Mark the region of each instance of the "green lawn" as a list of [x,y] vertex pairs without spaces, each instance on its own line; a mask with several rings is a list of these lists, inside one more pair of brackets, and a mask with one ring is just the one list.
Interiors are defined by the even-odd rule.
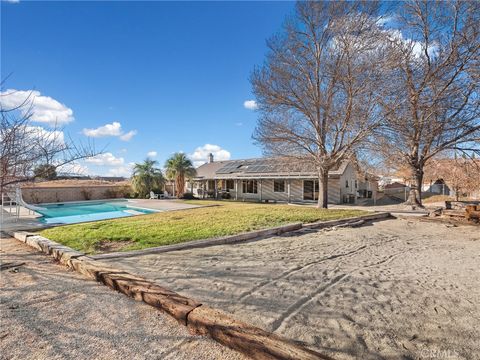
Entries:
[[125,251],[178,243],[199,239],[225,236],[258,229],[262,229],[297,222],[307,223],[323,220],[339,219],[366,214],[358,210],[322,210],[311,207],[270,204],[260,204],[229,202],[221,202],[193,200],[185,202],[196,204],[219,204],[219,206],[192,209],[139,216],[57,227],[42,231],[41,235],[80,251],[88,253],[96,253],[104,251]]

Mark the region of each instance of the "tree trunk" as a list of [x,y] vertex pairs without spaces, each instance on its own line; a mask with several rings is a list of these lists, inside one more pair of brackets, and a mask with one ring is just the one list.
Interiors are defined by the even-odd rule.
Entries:
[[421,207],[423,207],[421,202],[422,200],[422,193],[423,177],[424,173],[423,172],[423,168],[419,168],[419,166],[412,166],[412,170],[414,177],[415,181],[415,185],[412,188],[410,192],[409,197],[405,203],[407,205],[413,205]]
[[[328,170],[320,170],[319,173],[319,189],[318,202],[317,207],[327,209],[328,207]],[[315,188],[314,191],[315,193]]]
[[176,178],[177,195],[178,199],[182,197],[184,193],[184,189],[185,183],[184,176],[183,174],[179,174]]
[[423,178],[424,174],[423,169],[417,168],[415,172],[416,191],[417,201],[419,205],[422,205],[422,194]]

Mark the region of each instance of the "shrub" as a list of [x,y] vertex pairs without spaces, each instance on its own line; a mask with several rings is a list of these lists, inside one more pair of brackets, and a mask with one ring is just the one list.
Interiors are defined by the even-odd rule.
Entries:
[[40,165],[34,169],[34,177],[46,180],[53,180],[57,178],[57,176],[56,167],[52,165],[46,164],[42,164],[44,165]]
[[109,199],[113,198],[117,198],[119,194],[117,190],[118,189],[110,188],[106,190],[105,190],[104,194],[105,198]]
[[36,204],[40,203],[39,196],[38,198],[38,193],[36,191],[32,191],[30,195],[32,202]]
[[[91,191],[88,190],[84,188],[82,188],[81,193],[85,200],[90,200],[92,196],[92,195]],[[58,199],[57,200],[58,202]]]
[[125,198],[130,198],[135,197],[132,187],[129,185],[124,185],[126,186],[122,186],[119,190],[119,196]]
[[181,198],[181,199],[190,200],[196,199],[196,197],[192,194],[194,193],[186,192],[188,193],[184,193],[182,197]]
[[227,192],[225,192],[221,194],[221,198],[224,199],[231,199],[231,194]]

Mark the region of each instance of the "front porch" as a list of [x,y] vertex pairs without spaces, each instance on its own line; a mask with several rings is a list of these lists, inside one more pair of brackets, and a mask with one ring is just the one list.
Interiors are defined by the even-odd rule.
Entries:
[[[195,196],[202,199],[230,199],[240,201],[275,202],[291,203],[296,202],[314,203],[318,201],[319,191],[319,187],[318,180],[312,177],[304,177],[302,178],[262,178],[222,179],[196,179],[188,184],[189,191]],[[329,203],[339,204],[342,203],[355,203],[357,198],[357,193],[353,186],[350,192],[341,190],[339,178],[333,177],[329,180],[328,199]]]

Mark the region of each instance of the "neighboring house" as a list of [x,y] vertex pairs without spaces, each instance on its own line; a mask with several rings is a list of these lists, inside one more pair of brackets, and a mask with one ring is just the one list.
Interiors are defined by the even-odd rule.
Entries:
[[[234,200],[249,201],[312,202],[317,201],[319,192],[318,177],[314,168],[310,163],[284,158],[267,158],[221,161],[215,162],[211,154],[210,161],[198,167],[196,177],[187,183],[187,188],[197,197],[229,198]],[[369,174],[364,173],[360,174],[353,162],[345,161],[336,169],[329,172],[328,189],[328,202],[337,204],[350,202],[354,203],[358,197],[371,197],[377,192],[377,178]]]
[[400,189],[404,190],[403,189],[408,186],[402,183],[396,182],[394,182],[390,184],[386,184],[384,187],[385,190],[396,189]]
[[383,193],[388,196],[397,198],[397,199],[406,201],[410,190],[410,187],[404,184],[397,181],[390,183],[383,186]]
[[445,195],[453,195],[452,191],[448,185],[442,178],[434,180],[432,178],[428,183],[424,182],[422,186],[422,191],[427,192],[434,194]]

